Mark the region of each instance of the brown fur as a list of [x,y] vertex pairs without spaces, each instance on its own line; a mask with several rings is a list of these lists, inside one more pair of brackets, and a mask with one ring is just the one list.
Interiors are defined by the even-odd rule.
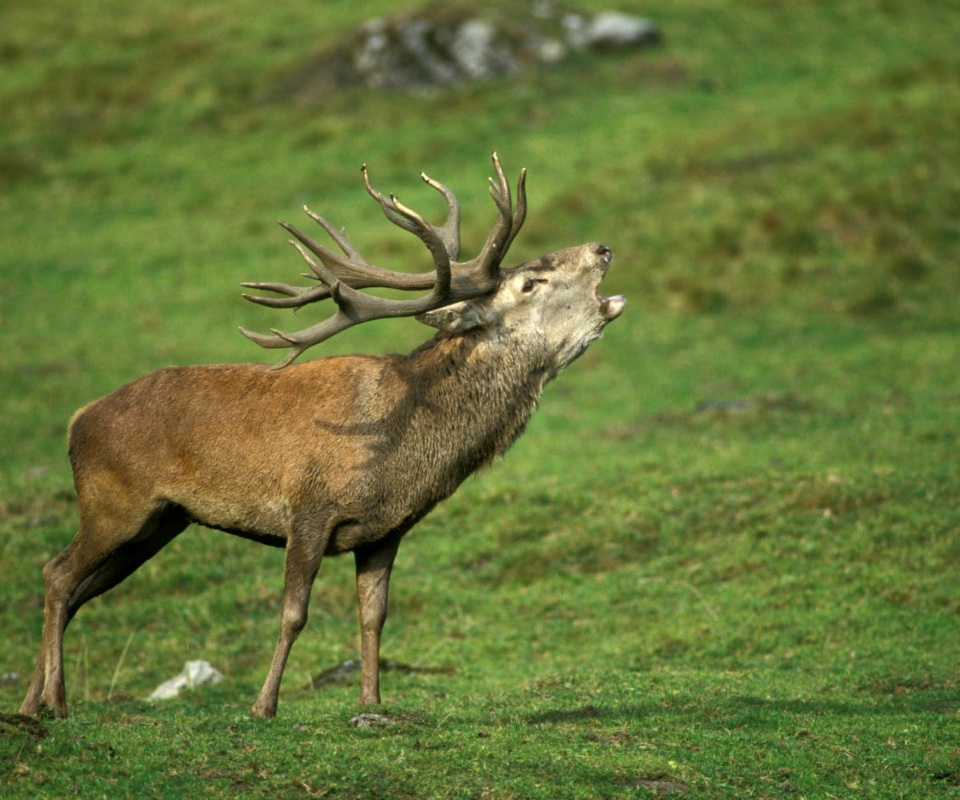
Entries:
[[83,407],[71,421],[69,445],[81,520],[75,539],[45,567],[45,620],[40,656],[21,712],[33,715],[44,705],[66,715],[62,646],[64,629],[82,605],[122,581],[193,521],[287,550],[280,637],[271,667],[253,711],[260,716],[275,715],[280,681],[290,648],[305,623],[311,587],[323,556],[355,553],[362,647],[361,703],[379,703],[379,639],[385,617],[389,574],[402,535],[473,472],[504,452],[522,432],[544,385],[581,352],[623,308],[622,298],[603,299],[595,292],[609,262],[609,250],[593,243],[564,251],[504,272],[500,289],[493,295],[440,309],[424,320],[441,328],[437,336],[409,355],[330,357],[277,370],[253,364],[163,368]]

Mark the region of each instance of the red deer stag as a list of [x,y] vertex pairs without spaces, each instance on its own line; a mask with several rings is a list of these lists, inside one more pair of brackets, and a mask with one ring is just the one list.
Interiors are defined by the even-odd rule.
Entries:
[[[323,556],[354,553],[361,640],[361,704],[379,703],[379,650],[392,565],[403,535],[473,472],[507,450],[522,431],[545,384],[582,353],[624,309],[623,297],[602,298],[597,290],[613,254],[597,242],[556,252],[513,268],[499,267],[526,214],[524,172],[520,174],[515,211],[508,182],[494,153],[495,179],[489,180],[499,216],[478,257],[459,262],[459,203],[450,189],[422,174],[423,180],[446,199],[445,223],[434,227],[396,198],[378,193],[363,170],[366,187],[390,222],[418,236],[430,251],[436,270],[423,274],[396,273],[370,265],[339,230],[307,210],[344,253],[332,251],[290,225],[284,224],[318,283],[310,288],[277,283],[243,284],[249,288],[277,293],[277,297],[245,296],[251,301],[275,308],[296,308],[330,297],[338,308],[327,320],[296,333],[244,334],[263,347],[292,349],[275,368],[252,364],[171,367],[149,374],[80,409],[69,426],[69,451],[79,506],[80,525],[74,540],[44,567],[45,603],[41,651],[21,712],[34,715],[44,706],[66,716],[63,652],[64,629],[84,603],[116,586],[193,522],[286,550],[280,635],[266,679],[252,713],[266,718],[276,714],[281,677],[292,645],[305,624],[311,590]],[[359,322],[398,316],[414,316],[440,333],[408,355],[330,357],[286,367],[306,349]],[[358,291],[369,286],[430,291],[416,300],[385,299]]]

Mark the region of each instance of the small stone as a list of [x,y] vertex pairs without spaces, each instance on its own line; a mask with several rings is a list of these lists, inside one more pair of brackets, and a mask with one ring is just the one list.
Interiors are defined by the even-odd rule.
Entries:
[[660,31],[650,20],[617,12],[598,12],[577,34],[584,47],[596,50],[607,50],[622,49],[655,43],[660,40]]
[[149,696],[148,700],[152,701],[177,697],[184,689],[193,688],[205,685],[213,685],[223,681],[223,675],[206,661],[199,660],[186,662],[181,673],[163,683]]
[[360,729],[370,729],[376,727],[384,727],[392,723],[391,719],[383,715],[375,713],[362,713],[353,717],[349,720],[349,724]]

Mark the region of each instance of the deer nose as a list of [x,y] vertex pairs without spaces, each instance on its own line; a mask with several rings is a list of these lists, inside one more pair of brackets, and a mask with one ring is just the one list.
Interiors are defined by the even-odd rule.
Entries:
[[610,248],[604,245],[601,245],[597,247],[596,253],[606,264],[610,264],[613,258],[613,254]]

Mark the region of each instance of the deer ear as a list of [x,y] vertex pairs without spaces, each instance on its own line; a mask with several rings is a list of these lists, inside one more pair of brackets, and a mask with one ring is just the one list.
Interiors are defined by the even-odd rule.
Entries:
[[460,333],[495,322],[498,315],[487,303],[475,301],[462,301],[457,303],[426,312],[417,316],[417,321],[444,332],[455,333]]

